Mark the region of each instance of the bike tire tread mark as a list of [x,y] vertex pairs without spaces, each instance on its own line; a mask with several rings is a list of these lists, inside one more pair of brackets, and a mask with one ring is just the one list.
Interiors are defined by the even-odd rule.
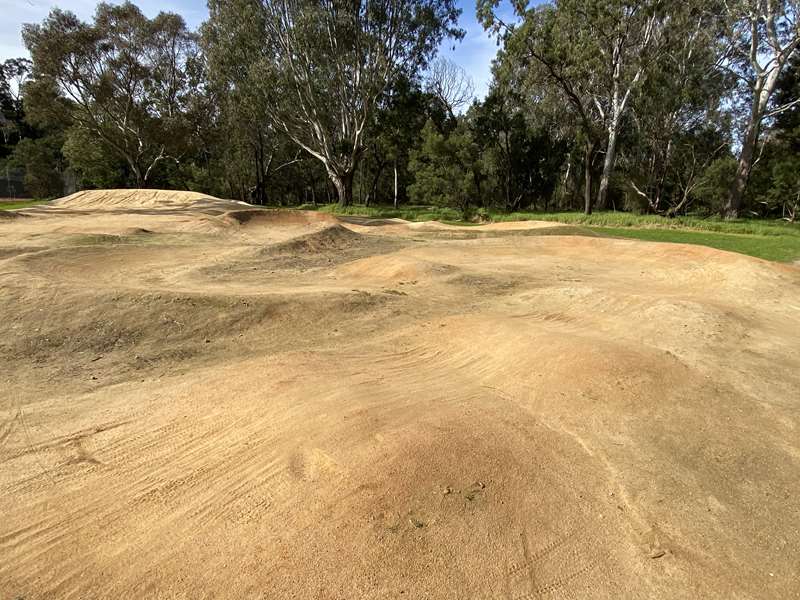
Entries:
[[574,582],[594,570],[597,565],[594,559],[587,559],[587,552],[592,549],[582,547],[592,542],[586,539],[584,544],[577,536],[577,528],[559,537],[532,553],[529,537],[524,533],[520,534],[522,550],[522,562],[512,563],[506,571],[505,597],[509,600],[531,600],[559,592],[561,597],[569,596],[568,589]]

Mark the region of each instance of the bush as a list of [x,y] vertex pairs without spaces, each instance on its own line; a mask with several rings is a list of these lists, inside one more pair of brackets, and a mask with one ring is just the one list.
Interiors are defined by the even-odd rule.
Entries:
[[67,133],[65,142],[63,146],[63,153],[70,167],[77,177],[80,189],[103,189],[127,187],[130,182],[127,174],[128,170],[125,164],[85,131],[77,128],[71,128]]
[[713,161],[706,169],[696,190],[695,194],[707,211],[713,213],[719,212],[726,201],[731,182],[735,177],[737,166],[736,158],[727,156]]
[[35,139],[27,138],[22,140],[16,145],[12,158],[12,163],[24,170],[24,181],[27,192],[36,198],[54,198],[62,195],[64,190],[62,159],[60,150],[61,142],[61,136],[53,135]]
[[479,195],[479,186],[483,177],[480,167],[479,149],[466,127],[460,126],[449,135],[441,134],[430,120],[423,129],[421,146],[411,154],[410,169],[414,176],[414,183],[409,186],[408,191],[411,200],[418,203],[430,203],[437,206],[458,208],[465,217],[471,204],[476,203]]

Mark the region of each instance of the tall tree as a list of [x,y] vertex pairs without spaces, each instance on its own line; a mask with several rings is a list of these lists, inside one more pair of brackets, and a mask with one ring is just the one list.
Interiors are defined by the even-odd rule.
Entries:
[[557,140],[550,128],[536,124],[534,118],[527,122],[524,112],[541,111],[541,106],[526,106],[517,95],[496,81],[485,100],[473,105],[467,115],[473,136],[480,146],[487,172],[493,174],[502,199],[499,203],[505,210],[513,211],[536,206],[537,201],[542,200],[546,211],[555,189],[568,149],[563,140]]
[[401,74],[412,75],[424,69],[444,38],[463,36],[456,26],[459,13],[454,0],[359,0],[347,2],[335,0],[209,0],[210,21],[205,26],[206,43],[214,68],[221,69],[233,89],[245,80],[259,81],[267,114],[273,124],[304,150],[321,162],[337,191],[340,204],[348,205],[352,198],[353,176],[366,147],[366,129],[377,103],[390,84]]
[[435,123],[438,130],[442,131],[448,118],[447,109],[438,98],[422,90],[419,81],[405,77],[400,77],[394,83],[380,103],[379,109],[367,134],[370,140],[369,149],[362,164],[370,181],[367,200],[376,200],[380,194],[378,186],[382,175],[386,172],[387,186],[391,191],[391,199],[396,208],[402,196],[406,196],[406,189],[410,183],[409,162],[409,154],[418,144],[420,134],[429,118]]
[[0,159],[10,151],[8,147],[25,135],[27,129],[24,117],[22,94],[23,86],[31,71],[31,63],[28,59],[18,58],[7,60],[0,64],[0,135],[3,139],[0,143]]
[[494,31],[502,36],[504,46],[498,66],[521,88],[534,100],[548,96],[552,90],[566,106],[580,133],[580,142],[584,149],[584,212],[591,214],[594,203],[593,188],[596,154],[602,142],[602,118],[592,100],[593,76],[587,76],[567,51],[569,45],[564,38],[570,33],[561,31],[564,25],[555,6],[548,4],[529,10],[526,4],[517,5],[516,9],[521,18],[520,23],[504,23],[494,12],[497,2],[489,0],[479,4],[479,13],[486,28]]
[[409,186],[408,192],[411,198],[418,202],[458,208],[466,218],[471,206],[481,199],[481,185],[484,178],[480,149],[468,127],[463,121],[449,134],[441,134],[430,119],[423,129],[421,135],[421,145],[411,153],[411,167],[415,175],[415,182]]
[[[769,139],[764,142],[768,146],[765,160],[760,161],[759,170],[767,173],[765,189],[761,190],[760,205],[768,213],[792,221],[800,220],[800,103],[796,103],[778,115],[772,124]],[[800,51],[795,53],[788,66],[779,79],[774,94],[773,103],[778,106],[787,105],[800,97]]]
[[779,105],[771,104],[777,84],[791,57],[800,45],[800,3],[796,0],[729,0],[724,3],[724,9],[720,17],[726,29],[727,50],[719,64],[738,79],[748,108],[745,117],[737,168],[722,213],[727,218],[737,218],[740,214],[748,181],[754,162],[763,123],[800,103],[800,98],[793,98]]
[[39,113],[67,111],[71,126],[82,129],[127,163],[138,187],[145,187],[155,167],[164,160],[178,160],[189,135],[183,118],[185,106],[198,82],[191,82],[189,65],[197,56],[196,36],[189,31],[180,15],[161,13],[152,20],[145,17],[135,5],[126,2],[120,5],[98,4],[93,23],[83,23],[72,13],[54,9],[42,24],[28,24],[23,27],[23,39],[33,58],[33,79],[29,85],[34,88],[29,96],[31,110]]
[[511,57],[539,64],[548,82],[559,90],[567,104],[577,113],[585,143],[585,209],[587,213],[592,211],[592,175],[595,152],[603,151],[603,165],[595,205],[605,209],[610,180],[615,166],[620,129],[635,92],[647,76],[648,69],[659,49],[666,20],[662,4],[656,0],[637,1],[629,0],[560,0],[554,3],[530,8],[523,2],[514,4],[522,24],[506,24],[494,12],[499,0],[479,0],[479,13],[486,28],[505,34],[506,49]]
[[[661,51],[651,65],[649,75],[631,105],[633,130],[626,153],[626,177],[631,187],[653,213],[680,213],[691,201],[687,191],[692,189],[700,170],[717,154],[707,141],[714,137],[712,131],[726,132],[730,127],[721,106],[730,89],[730,79],[717,68],[718,57],[716,43],[720,32],[715,17],[703,3],[686,1],[670,9]],[[727,136],[718,136],[718,153],[726,152],[729,146]]]

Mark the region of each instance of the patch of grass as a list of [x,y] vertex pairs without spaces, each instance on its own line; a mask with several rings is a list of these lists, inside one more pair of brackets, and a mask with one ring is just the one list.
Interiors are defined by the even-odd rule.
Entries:
[[410,221],[426,221],[435,220],[452,222],[464,225],[461,212],[457,209],[429,206],[405,205],[397,208],[382,206],[373,206],[353,205],[343,208],[334,203],[325,205],[303,205],[298,208],[305,210],[317,210],[321,212],[343,216],[359,216],[377,218],[398,218]]
[[641,215],[619,212],[599,212],[591,215],[575,212],[543,213],[519,212],[517,213],[492,213],[492,219],[496,221],[509,221],[532,220],[551,221],[569,224],[602,227],[631,228],[651,228],[677,230],[693,230],[726,233],[764,235],[800,235],[800,224],[783,221],[744,219],[730,221],[715,217],[684,216],[672,218],[668,218],[656,215]]
[[695,244],[748,255],[772,261],[790,262],[800,259],[800,235],[756,234],[739,234],[658,228],[634,228],[590,227],[590,229],[602,235],[648,241]]
[[0,201],[0,210],[12,210],[42,205],[49,202],[46,200],[21,200],[19,201]]

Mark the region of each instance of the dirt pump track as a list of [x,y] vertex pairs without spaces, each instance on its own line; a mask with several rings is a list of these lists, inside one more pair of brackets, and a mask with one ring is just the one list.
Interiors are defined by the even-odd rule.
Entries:
[[187,192],[126,190],[83,192],[49,206],[12,212],[0,221],[0,379],[0,596],[12,598],[568,598],[800,598],[797,555],[800,537],[800,268],[701,247],[575,236],[569,227],[533,222],[464,227],[394,220],[342,219],[314,212],[267,210]]

